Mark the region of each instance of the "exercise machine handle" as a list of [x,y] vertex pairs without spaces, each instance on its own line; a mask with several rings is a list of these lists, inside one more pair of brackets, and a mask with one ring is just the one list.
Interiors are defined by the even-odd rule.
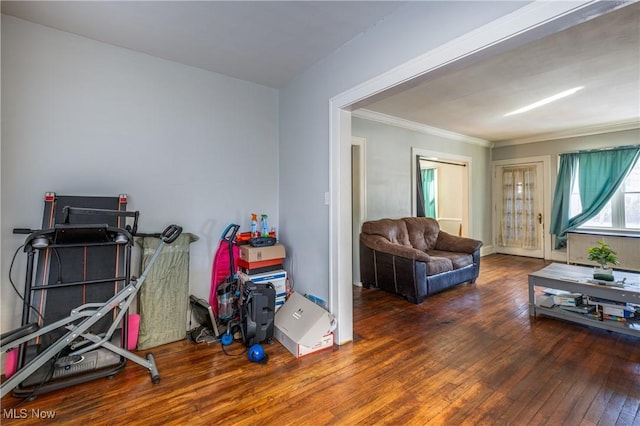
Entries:
[[36,231],[29,228],[13,228],[13,234],[22,234],[26,235],[30,234]]
[[70,224],[70,215],[103,215],[130,218],[134,218],[133,225],[134,226],[126,225],[125,229],[135,236],[137,232],[137,225],[139,217],[139,211],[124,211],[107,209],[91,208],[87,208],[63,206],[64,224]]
[[169,244],[173,243],[181,234],[183,229],[182,227],[174,224],[172,224],[165,229],[161,235],[161,238],[164,243]]

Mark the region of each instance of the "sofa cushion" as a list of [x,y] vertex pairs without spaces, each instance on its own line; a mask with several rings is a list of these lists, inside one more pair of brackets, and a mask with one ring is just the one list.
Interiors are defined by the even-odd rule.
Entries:
[[386,219],[379,219],[381,220],[369,221],[362,224],[362,233],[365,234],[380,236],[386,238],[389,242],[406,246],[411,246],[406,225],[402,220]]
[[430,260],[426,263],[427,275],[429,276],[451,271],[453,270],[453,264],[450,258],[442,257],[430,256]]
[[406,227],[408,231],[408,237],[411,244],[414,248],[427,252],[435,248],[440,230],[438,222],[434,218],[418,217],[407,217],[402,219],[406,224]]
[[473,264],[473,255],[461,252],[452,252],[437,250],[433,250],[428,252],[429,256],[433,259],[434,257],[441,258],[445,258],[450,260],[452,264],[452,269],[459,269]]
[[449,252],[461,252],[471,254],[477,250],[482,246],[482,242],[474,239],[463,237],[454,236],[445,232],[439,232],[434,249],[437,250]]

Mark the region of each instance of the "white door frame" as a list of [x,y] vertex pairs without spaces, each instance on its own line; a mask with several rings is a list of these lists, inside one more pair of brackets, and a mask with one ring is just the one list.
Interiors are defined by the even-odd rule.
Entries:
[[428,150],[412,147],[411,152],[411,189],[412,215],[415,216],[417,212],[416,198],[417,162],[417,156],[434,159],[445,160],[449,160],[465,164],[467,176],[466,188],[463,188],[463,192],[462,196],[465,201],[462,211],[462,218],[463,226],[466,231],[466,235],[471,236],[473,231],[470,219],[472,216],[471,211],[472,207],[471,205],[470,194],[472,171],[472,158],[467,156],[458,155]]
[[338,321],[334,337],[338,345],[353,341],[353,316],[351,249],[351,191],[348,176],[350,172],[351,118],[350,107],[363,100],[461,59],[476,54],[490,56],[496,53],[490,49],[520,45],[559,31],[620,7],[616,2],[599,2],[592,0],[575,2],[560,2],[534,1],[511,13],[470,32],[338,95],[329,100],[329,177],[330,199],[329,228],[329,306]]
[[358,217],[352,217],[352,257],[353,285],[360,286],[362,285],[359,273],[359,240],[358,235],[362,225],[366,220],[367,203],[366,192],[366,138],[352,136],[352,148],[357,147],[356,151],[358,156],[357,161],[359,167],[357,176],[352,172],[352,179],[356,179],[359,190],[359,196],[356,198],[352,193],[352,205],[357,205]]
[[543,219],[542,224],[542,258],[546,259],[551,251],[551,238],[547,237],[548,229],[548,223],[550,223],[551,208],[550,171],[550,156],[541,156],[527,157],[505,160],[497,160],[492,162],[492,216],[492,239],[494,248],[497,248],[497,239],[499,228],[500,215],[495,211],[501,191],[496,186],[497,178],[495,173],[496,167],[538,163],[542,163],[542,191],[543,193],[541,198]]

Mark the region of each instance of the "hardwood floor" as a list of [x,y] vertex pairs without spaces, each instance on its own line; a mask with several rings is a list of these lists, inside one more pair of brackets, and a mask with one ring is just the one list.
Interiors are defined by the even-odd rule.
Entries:
[[[543,317],[532,319],[528,315],[527,274],[546,265],[542,260],[492,254],[482,259],[481,273],[476,285],[465,284],[427,299],[420,305],[413,305],[400,298],[380,291],[354,288],[354,342],[297,360],[278,343],[264,346],[270,360],[264,365],[249,362],[245,355],[225,356],[219,344],[205,345],[181,341],[152,349],[162,378],[159,384],[153,385],[146,370],[132,363],[112,379],[102,379],[39,396],[33,401],[22,401],[10,395],[2,399],[2,425],[43,423],[99,425],[186,424],[265,425],[312,424],[352,425],[356,424],[481,425],[640,425],[640,339]],[[55,419],[38,419],[36,413],[54,413]],[[243,347],[235,342],[228,351],[239,353]]]

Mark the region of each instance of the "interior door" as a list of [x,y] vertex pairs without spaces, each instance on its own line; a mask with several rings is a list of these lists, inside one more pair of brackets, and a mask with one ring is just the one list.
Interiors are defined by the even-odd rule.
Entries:
[[494,242],[497,253],[544,258],[544,202],[545,198],[544,189],[544,162],[515,163],[509,164],[494,164]]

